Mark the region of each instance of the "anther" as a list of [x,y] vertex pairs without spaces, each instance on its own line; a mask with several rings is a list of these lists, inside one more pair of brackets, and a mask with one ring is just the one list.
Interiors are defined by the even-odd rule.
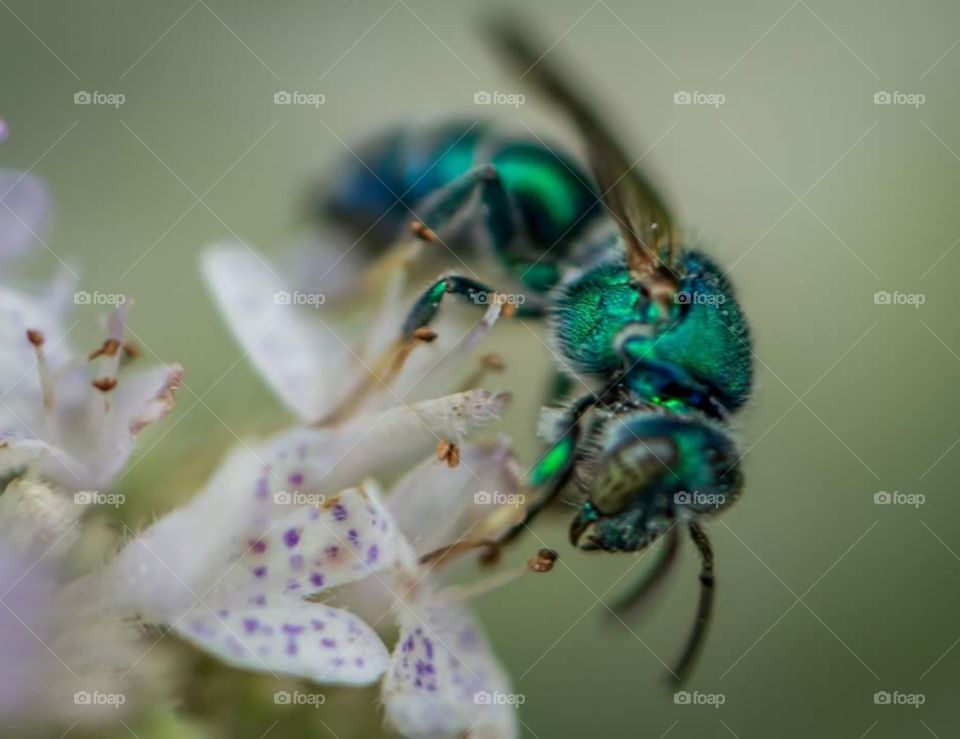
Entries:
[[541,573],[550,572],[559,556],[555,550],[544,548],[538,551],[537,555],[528,561],[528,567],[532,572]]
[[435,340],[439,334],[427,327],[420,327],[413,332],[414,338],[425,343],[429,343]]
[[102,378],[96,379],[91,382],[93,387],[102,392],[106,393],[114,389],[118,383],[118,379],[111,377],[106,377]]
[[459,448],[455,443],[443,440],[439,440],[436,449],[436,455],[438,460],[447,462],[448,467],[455,468],[460,464],[460,453]]
[[121,346],[121,344],[117,339],[111,338],[104,341],[103,345],[97,349],[91,352],[88,356],[88,360],[92,361],[102,356],[111,357],[115,357]]
[[438,241],[436,234],[427,226],[422,222],[418,220],[411,222],[410,228],[414,236],[423,241],[432,242]]
[[496,353],[491,353],[483,355],[480,360],[483,368],[497,372],[503,371],[506,366],[502,356]]
[[41,331],[33,329],[27,329],[26,334],[28,340],[34,347],[38,348],[42,346],[45,340],[44,335]]

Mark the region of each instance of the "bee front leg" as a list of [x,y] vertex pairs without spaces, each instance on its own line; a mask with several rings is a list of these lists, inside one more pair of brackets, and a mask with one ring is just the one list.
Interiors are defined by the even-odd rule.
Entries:
[[676,685],[681,685],[687,678],[704,643],[712,617],[715,588],[714,563],[712,548],[704,530],[695,522],[689,522],[690,534],[701,556],[701,569],[699,578],[701,583],[700,598],[696,618],[685,648],[673,672],[672,679]]
[[531,488],[541,488],[537,498],[530,504],[525,507],[522,520],[500,535],[484,557],[484,562],[491,563],[496,561],[501,547],[511,542],[526,530],[531,522],[554,500],[570,479],[575,467],[579,446],[582,419],[587,412],[600,402],[605,392],[598,395],[591,393],[576,400],[570,407],[560,422],[564,430],[560,436],[540,457],[528,474],[528,483]]
[[450,294],[483,307],[488,307],[498,301],[498,295],[493,289],[471,278],[460,275],[453,274],[440,277],[427,288],[416,300],[403,323],[401,331],[403,340],[411,340],[424,333],[437,314],[445,296]]
[[414,235],[426,241],[441,241],[474,224],[483,224],[487,231],[486,235],[495,253],[501,254],[508,250],[516,236],[519,218],[510,196],[504,187],[494,165],[485,163],[470,170],[430,195],[415,215],[418,219],[411,224]]
[[680,544],[679,524],[675,523],[666,534],[666,541],[658,554],[657,558],[643,579],[638,582],[627,594],[611,606],[612,615],[619,618],[628,614],[633,615],[646,603],[664,581],[673,568],[677,560]]

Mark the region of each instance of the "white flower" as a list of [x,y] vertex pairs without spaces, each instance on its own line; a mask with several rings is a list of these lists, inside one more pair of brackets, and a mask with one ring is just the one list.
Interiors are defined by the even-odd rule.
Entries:
[[0,430],[0,472],[32,464],[36,472],[70,489],[97,488],[107,485],[124,466],[133,449],[135,437],[145,427],[164,417],[171,408],[182,377],[182,368],[158,366],[137,370],[121,369],[125,338],[125,304],[115,309],[108,319],[103,344],[90,352],[76,354],[67,346],[68,306],[73,306],[73,279],[61,273],[43,292],[34,294],[0,284]]
[[[114,719],[121,708],[131,708],[147,675],[156,683],[158,659],[143,659],[147,646],[140,641],[140,625],[110,605],[110,598],[91,597],[92,593],[109,593],[112,585],[100,574],[69,581],[69,562],[81,533],[80,515],[82,511],[64,492],[34,481],[17,478],[0,493],[0,661],[6,675],[0,693],[0,717],[6,722],[40,723],[81,720],[87,723]],[[84,696],[104,696],[105,700],[84,701]]]
[[[110,582],[122,583],[123,607],[138,610],[146,620],[167,624],[185,639],[236,667],[305,678],[322,684],[361,685],[381,680],[386,718],[400,732],[409,737],[515,736],[515,708],[481,700],[476,695],[509,693],[509,682],[459,596],[440,587],[419,556],[453,542],[483,537],[491,507],[474,505],[477,491],[517,489],[516,461],[505,438],[483,444],[464,441],[471,430],[496,419],[508,396],[484,390],[470,390],[432,399],[405,402],[449,384],[467,352],[491,327],[500,313],[496,305],[459,340],[413,352],[404,370],[372,384],[365,369],[390,348],[404,314],[399,303],[402,279],[395,279],[364,348],[354,349],[338,333],[348,334],[342,325],[305,312],[262,259],[240,245],[218,247],[206,253],[203,266],[228,322],[256,366],[292,411],[313,425],[285,431],[260,444],[233,451],[202,491],[183,507],[163,517],[127,545],[111,566]],[[426,456],[383,497],[370,477],[406,469]],[[374,630],[387,617],[401,628],[392,653]],[[435,458],[438,439],[458,444],[459,465]],[[351,607],[335,607],[325,600],[332,590]],[[432,369],[428,385],[415,392],[420,379]],[[337,423],[315,423],[334,414]]]
[[[118,608],[138,609],[148,621],[168,624],[182,637],[233,666],[281,675],[299,676],[322,684],[363,685],[384,678],[383,698],[387,719],[407,737],[456,737],[471,729],[471,736],[509,737],[516,734],[513,707],[477,701],[476,694],[509,693],[509,682],[463,604],[452,593],[438,590],[434,577],[418,563],[418,555],[449,522],[462,526],[467,510],[473,507],[473,490],[465,481],[467,464],[473,462],[481,484],[498,480],[511,484],[513,459],[503,443],[464,446],[461,466],[452,470],[435,458],[401,481],[386,499],[371,480],[333,495],[322,493],[328,453],[321,430],[309,429],[283,433],[258,450],[240,449],[231,454],[203,491],[184,507],[162,518],[128,544],[111,566],[109,577]],[[334,589],[368,582],[391,595],[389,607],[369,623],[355,612],[316,601]],[[373,629],[390,613],[400,628],[400,638],[391,653]],[[401,530],[394,514],[413,510],[427,513]],[[291,479],[310,506],[282,496]],[[451,487],[436,485],[440,470],[450,475]],[[446,515],[432,515],[433,504]]]
[[49,217],[50,208],[49,197],[45,185],[37,178],[27,173],[16,170],[0,168],[0,263],[19,257],[42,240]]
[[[465,440],[470,431],[497,418],[508,398],[505,394],[476,389],[429,398],[454,380],[452,370],[498,318],[499,306],[492,307],[462,338],[414,350],[406,367],[399,367],[414,347],[397,347],[402,278],[395,278],[365,346],[353,349],[343,326],[315,315],[311,319],[261,258],[239,245],[208,250],[203,266],[228,322],[251,359],[291,410],[310,425],[279,433],[264,442],[235,449],[196,497],[143,531],[86,584],[87,596],[111,611],[168,626],[186,640],[235,667],[305,678],[322,684],[363,685],[382,680],[385,714],[393,726],[409,737],[515,736],[514,708],[477,699],[477,693],[508,693],[508,680],[456,592],[441,589],[419,556],[464,537],[481,537],[490,508],[474,506],[474,493],[486,489],[516,489],[515,462],[506,439],[474,444]],[[406,469],[429,455],[384,498],[370,476]],[[398,624],[401,634],[392,652],[374,630],[385,618]],[[458,446],[459,464],[435,458],[438,439]],[[333,591],[357,607],[339,607],[320,601]],[[378,602],[385,607],[368,620],[359,613]]]
[[[139,623],[129,618],[129,612],[114,608],[113,584],[99,572],[76,579],[74,553],[82,532],[81,516],[85,509],[70,493],[88,487],[105,485],[123,467],[138,431],[167,414],[180,378],[180,368],[155,368],[132,374],[119,372],[124,346],[124,315],[115,310],[106,327],[107,338],[97,350],[75,357],[65,344],[68,305],[72,304],[74,281],[63,272],[43,290],[33,293],[0,283],[0,587],[0,660],[6,675],[0,694],[0,715],[7,721],[46,722],[116,718],[118,709],[132,705],[135,689],[156,660],[143,658]],[[10,261],[21,256],[42,236],[50,207],[44,186],[29,175],[0,169],[0,254],[4,279],[10,278]]]

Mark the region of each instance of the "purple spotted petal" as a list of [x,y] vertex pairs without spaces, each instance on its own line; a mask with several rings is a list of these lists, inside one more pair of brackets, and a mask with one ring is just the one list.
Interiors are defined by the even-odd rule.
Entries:
[[258,671],[306,678],[322,684],[364,685],[377,681],[389,663],[389,655],[379,637],[359,618],[344,610],[288,597],[263,606],[242,602],[233,607],[224,602],[195,606],[172,627],[185,639],[232,666]]
[[382,697],[388,721],[405,737],[459,736],[468,733],[472,736],[488,736],[508,739],[518,735],[517,702],[506,674],[491,651],[485,638],[470,615],[461,605],[433,596],[428,601],[415,604],[412,610],[404,609],[400,615],[401,632],[391,658],[391,664],[383,684]]
[[235,541],[232,554],[226,560],[233,563],[218,587],[222,590],[309,594],[370,577],[384,568],[399,562],[410,564],[413,555],[383,504],[377,488],[371,483],[361,487],[349,489],[323,503],[312,506],[280,502],[266,503],[272,519],[265,530]]
[[474,428],[496,420],[508,399],[507,395],[481,390],[474,390],[402,407],[382,413],[360,416],[333,429],[297,428],[279,434],[268,441],[257,453],[263,463],[259,474],[248,489],[249,494],[265,502],[279,502],[285,505],[310,505],[318,501],[319,496],[329,496],[366,478],[394,472],[397,468],[421,460],[435,449],[438,438],[458,439]]

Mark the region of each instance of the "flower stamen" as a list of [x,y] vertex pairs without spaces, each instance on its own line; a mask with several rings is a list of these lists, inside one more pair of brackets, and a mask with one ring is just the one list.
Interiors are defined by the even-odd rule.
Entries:
[[491,373],[500,373],[504,371],[506,367],[506,363],[501,355],[497,353],[489,353],[484,355],[480,358],[478,367],[465,379],[461,385],[461,391],[465,391],[482,385],[487,376]]
[[453,593],[458,598],[465,602],[477,598],[511,583],[528,574],[543,574],[551,571],[559,556],[554,550],[543,548],[525,564],[510,570],[491,576],[468,585],[451,587],[446,591]]
[[437,337],[437,333],[428,328],[424,327],[415,331],[412,338],[398,340],[379,357],[368,370],[367,374],[328,415],[312,425],[319,427],[334,426],[347,419],[367,396],[378,384],[388,389],[399,374],[409,356],[417,346],[434,341]]
[[42,395],[44,409],[48,414],[52,414],[55,399],[53,385],[44,349],[45,337],[41,331],[29,328],[26,333],[27,339],[34,348]]

